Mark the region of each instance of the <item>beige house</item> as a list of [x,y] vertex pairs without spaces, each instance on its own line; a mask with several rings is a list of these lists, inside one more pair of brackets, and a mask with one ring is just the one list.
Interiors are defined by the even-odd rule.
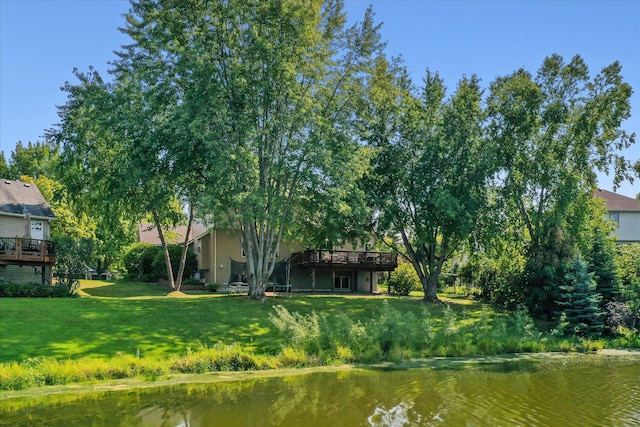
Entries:
[[[270,279],[273,284],[284,285],[290,284],[292,292],[345,292],[370,293],[377,292],[378,272],[391,272],[397,267],[397,258],[394,253],[370,251],[348,245],[330,250],[303,249],[299,245],[288,242],[282,242],[278,252],[278,262]],[[190,244],[198,256],[198,275],[203,282],[223,284],[236,283],[246,283],[247,279],[245,270],[246,258],[239,240],[231,230],[225,229],[210,228],[200,233],[194,232]],[[149,234],[155,229],[144,227]],[[154,238],[148,237],[143,241],[152,242]]]
[[52,268],[55,263],[55,246],[50,240],[50,225],[56,218],[48,204],[38,189],[36,185],[12,180],[0,179],[0,279],[16,283],[35,283],[52,284]]
[[640,201],[635,199],[604,190],[599,189],[596,193],[596,196],[605,200],[607,212],[607,216],[616,222],[617,227],[614,233],[617,239],[617,243],[640,243]]
[[[342,247],[329,250],[303,249],[298,245],[282,241],[278,253],[278,262],[270,280],[276,284],[291,284],[292,292],[346,292],[369,293],[377,292],[378,272],[391,272],[397,267],[397,258],[395,254],[387,252],[368,251],[348,244]],[[194,240],[194,247],[198,255],[200,277],[207,283],[223,283],[246,282],[245,264],[246,258],[238,238],[229,230],[211,229]]]

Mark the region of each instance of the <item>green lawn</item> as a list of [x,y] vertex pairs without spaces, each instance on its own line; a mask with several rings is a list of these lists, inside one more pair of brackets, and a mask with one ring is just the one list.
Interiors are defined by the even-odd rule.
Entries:
[[[280,296],[270,298],[264,303],[252,301],[245,297],[235,295],[201,294],[177,298],[164,296],[168,291],[152,284],[130,282],[83,281],[78,299],[0,298],[0,362],[17,361],[32,357],[75,358],[88,356],[111,357],[120,354],[141,354],[147,356],[161,356],[212,345],[219,342],[230,344],[238,341],[243,348],[260,353],[274,353],[281,349],[279,337],[269,318],[273,305],[284,305],[288,310],[306,314],[313,311],[337,315],[342,313],[365,322],[378,311],[383,299],[387,299],[393,308],[420,314],[424,307],[419,297],[391,298],[380,296],[363,296],[297,295],[287,298]],[[471,314],[481,308],[481,304],[460,300],[452,306]],[[443,307],[429,307],[436,312]]]
[[[262,303],[241,295],[203,294],[166,296],[167,290],[151,284],[120,282],[84,281],[77,298],[0,298],[0,390],[19,390],[46,386],[135,377],[150,379],[183,373],[203,373],[224,370],[249,370],[392,361],[397,362],[436,356],[481,356],[511,353],[561,351],[590,351],[605,348],[640,348],[640,338],[636,330],[628,336],[594,341],[575,337],[563,337],[549,333],[549,324],[538,330],[525,312],[507,313],[464,297],[440,296],[447,304],[424,304],[420,295],[405,297],[342,295],[311,295],[275,296]],[[269,316],[280,315],[275,324]]]

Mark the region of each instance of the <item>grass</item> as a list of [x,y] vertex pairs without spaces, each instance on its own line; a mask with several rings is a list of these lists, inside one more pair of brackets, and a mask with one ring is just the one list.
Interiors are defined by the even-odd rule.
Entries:
[[[133,377],[153,378],[180,373],[198,373],[222,370],[283,368],[357,362],[401,361],[414,358],[438,356],[471,356],[509,353],[555,351],[590,351],[612,346],[640,346],[637,336],[632,334],[624,341],[587,341],[544,334],[536,330],[530,320],[521,313],[504,313],[484,304],[458,296],[440,296],[448,304],[424,305],[420,296],[398,297],[374,296],[295,295],[289,298],[278,296],[261,303],[236,295],[207,294],[183,295],[179,298],[165,296],[168,291],[151,284],[131,282],[82,281],[78,299],[0,298],[0,389],[17,389],[59,384]],[[282,322],[273,321],[277,314]]]

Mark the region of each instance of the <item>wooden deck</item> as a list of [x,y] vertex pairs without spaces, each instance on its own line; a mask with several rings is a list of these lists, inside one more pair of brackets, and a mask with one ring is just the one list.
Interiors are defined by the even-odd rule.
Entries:
[[55,262],[55,245],[52,241],[17,237],[0,237],[0,265],[53,265]]
[[390,252],[364,251],[319,250],[306,250],[308,251],[293,253],[290,259],[291,267],[296,266],[314,268],[339,268],[360,270],[391,271],[398,267],[397,255]]

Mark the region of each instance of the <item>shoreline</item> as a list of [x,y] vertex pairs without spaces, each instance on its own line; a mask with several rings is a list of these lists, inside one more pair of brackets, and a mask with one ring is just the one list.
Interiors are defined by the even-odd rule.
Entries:
[[640,362],[640,350],[603,349],[593,352],[558,352],[524,353],[469,357],[436,357],[425,359],[415,359],[398,362],[387,362],[363,365],[347,364],[331,366],[321,366],[298,368],[283,368],[248,371],[220,371],[201,374],[171,374],[155,380],[148,380],[140,378],[130,378],[87,383],[77,383],[58,386],[47,386],[22,390],[0,391],[0,404],[15,399],[43,398],[50,396],[77,394],[79,397],[88,394],[150,389],[154,388],[192,384],[208,384],[222,382],[305,375],[322,372],[332,372],[423,369],[454,370],[469,369],[490,364],[531,361],[538,362],[568,358],[598,356],[617,359],[629,357],[634,361]]

